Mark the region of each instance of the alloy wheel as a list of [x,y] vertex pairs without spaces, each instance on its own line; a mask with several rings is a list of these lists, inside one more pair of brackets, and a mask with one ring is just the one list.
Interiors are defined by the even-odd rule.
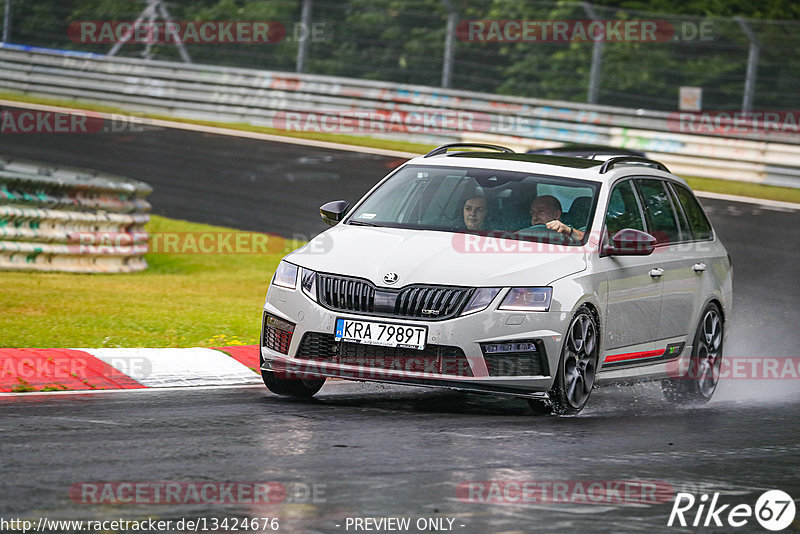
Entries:
[[564,358],[564,388],[566,399],[573,408],[580,409],[586,402],[594,384],[596,368],[597,333],[593,319],[587,314],[583,313],[574,318],[567,335]]

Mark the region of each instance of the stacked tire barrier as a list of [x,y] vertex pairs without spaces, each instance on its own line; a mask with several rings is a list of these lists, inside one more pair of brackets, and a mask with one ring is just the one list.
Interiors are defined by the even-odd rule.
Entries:
[[145,183],[86,170],[56,167],[0,156],[0,270],[16,270],[84,273],[123,273],[145,270],[147,265],[143,256],[148,250],[148,236],[143,227],[149,220],[150,205],[144,198],[153,190]]
[[[339,77],[141,60],[4,45],[0,46],[0,90],[58,99],[101,103],[130,111],[154,113],[173,117],[290,129],[309,118],[319,132],[349,133],[434,144],[451,141],[484,141],[509,145],[521,150],[565,143],[607,144],[642,150],[667,164],[673,172],[680,174],[800,188],[800,134],[793,128],[776,131],[763,127],[740,132],[730,128],[730,121],[711,133],[683,127],[678,112],[671,113],[515,97]],[[361,116],[368,125],[368,131],[347,131]],[[422,115],[431,120],[432,127],[404,122]]]

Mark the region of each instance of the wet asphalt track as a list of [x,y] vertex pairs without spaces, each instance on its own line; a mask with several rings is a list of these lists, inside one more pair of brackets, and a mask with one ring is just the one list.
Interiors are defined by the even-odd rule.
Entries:
[[[274,397],[261,388],[58,396],[30,396],[0,399],[2,515],[77,519],[157,517],[163,519],[224,516],[280,517],[287,532],[347,532],[340,526],[347,516],[455,516],[460,532],[665,532],[671,502],[642,505],[570,504],[492,505],[460,502],[455,491],[460,482],[493,480],[641,480],[665,482],[677,490],[723,492],[722,501],[753,504],[763,490],[777,487],[795,496],[800,492],[797,476],[799,404],[774,398],[768,402],[720,400],[700,409],[673,409],[664,404],[654,387],[597,390],[583,416],[568,418],[533,417],[524,401],[428,390],[339,382],[327,384],[316,400],[305,402]],[[78,505],[68,499],[70,485],[85,481],[277,481],[292,489],[313,484],[324,491],[324,502],[298,502],[260,507],[245,505]]]
[[[585,413],[573,418],[535,418],[522,400],[340,382],[327,384],[314,401],[302,402],[275,397],[261,388],[188,391],[153,391],[87,395],[0,397],[0,518],[175,518],[278,515],[284,532],[346,532],[343,518],[358,516],[454,516],[456,532],[666,532],[671,502],[647,505],[579,504],[488,505],[459,502],[455,491],[459,483],[472,480],[662,480],[678,490],[722,492],[722,502],[754,504],[761,491],[776,488],[799,498],[798,463],[800,456],[800,380],[725,380],[711,404],[694,410],[668,407],[654,384],[596,390]],[[193,133],[160,130],[122,135],[0,137],[0,154],[88,167],[141,179],[153,185],[154,212],[174,217],[289,235],[319,232],[318,205],[335,198],[356,199],[400,160],[390,158]],[[800,340],[794,308],[798,298],[800,214],[744,204],[702,200],[733,258],[736,310],[729,327],[725,356],[800,355]],[[79,505],[69,500],[68,489],[74,482],[95,481],[279,481],[292,488],[316,484],[325,491],[324,501],[286,503],[262,509],[253,506]],[[738,532],[765,531],[753,523]],[[700,533],[709,529],[679,529]]]

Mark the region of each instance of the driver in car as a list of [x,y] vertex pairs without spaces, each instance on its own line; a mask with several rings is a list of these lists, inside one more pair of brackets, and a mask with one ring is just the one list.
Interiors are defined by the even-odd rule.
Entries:
[[520,230],[520,234],[529,231],[534,231],[545,227],[550,230],[557,232],[576,241],[581,241],[584,236],[584,232],[568,225],[559,220],[562,214],[562,209],[559,201],[556,197],[549,195],[535,197],[530,207],[531,223],[531,227]]

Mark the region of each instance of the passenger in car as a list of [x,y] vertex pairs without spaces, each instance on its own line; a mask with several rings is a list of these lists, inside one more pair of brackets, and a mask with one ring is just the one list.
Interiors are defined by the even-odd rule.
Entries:
[[486,198],[482,196],[476,195],[466,200],[463,209],[463,217],[465,226],[468,230],[477,231],[484,230],[489,213],[488,203]]
[[[538,226],[545,226],[547,229],[558,232],[577,241],[581,241],[584,236],[584,232],[568,225],[559,220],[562,214],[562,208],[558,199],[551,195],[543,195],[535,198],[531,204],[530,208],[531,222],[531,230]],[[524,229],[519,231],[522,232],[529,229]]]

